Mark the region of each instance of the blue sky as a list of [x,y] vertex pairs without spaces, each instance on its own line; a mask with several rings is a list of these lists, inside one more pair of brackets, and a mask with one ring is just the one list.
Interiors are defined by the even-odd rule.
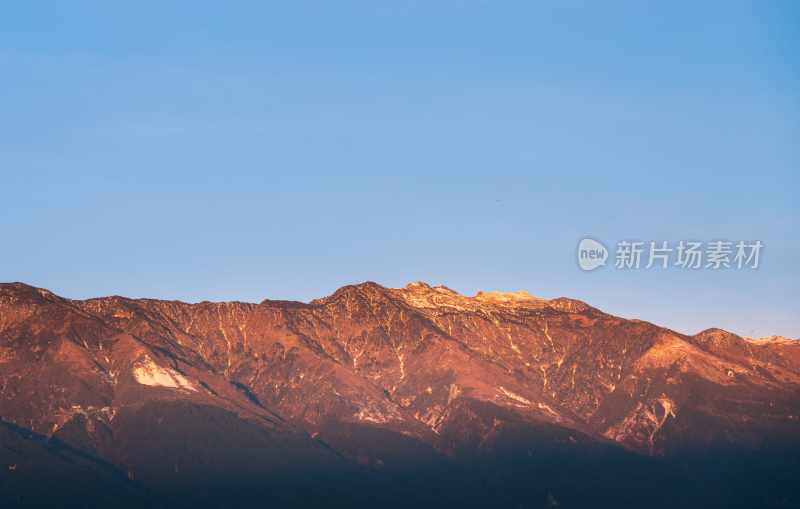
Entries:
[[[111,294],[196,300],[312,299],[351,282],[373,280],[392,287],[419,280],[445,284],[468,295],[481,289],[526,290],[545,297],[572,296],[622,316],[643,318],[690,334],[714,325],[747,335],[800,335],[797,196],[800,159],[800,10],[794,2],[693,2],[365,1],[315,2],[294,0],[263,2],[21,2],[6,6],[0,20],[0,172],[2,177],[0,281],[24,281],[75,298]],[[612,270],[580,271],[574,258],[577,241],[588,235],[612,245],[619,240],[762,240],[766,246],[758,271]]]

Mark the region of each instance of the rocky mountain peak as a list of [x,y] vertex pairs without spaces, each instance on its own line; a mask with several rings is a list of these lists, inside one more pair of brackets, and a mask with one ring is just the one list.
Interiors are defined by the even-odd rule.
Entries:
[[38,288],[21,282],[14,282],[12,283],[0,283],[0,302],[27,302],[31,303],[58,300],[57,296],[48,290],[42,288]]
[[783,336],[777,335],[764,336],[766,337],[754,338],[746,337],[745,339],[752,342],[756,344],[773,344],[796,345],[800,345],[800,340]]
[[545,302],[546,300],[532,295],[528,292],[523,290],[518,291],[509,292],[495,291],[479,291],[474,298],[480,301],[498,304],[513,304],[539,302]]

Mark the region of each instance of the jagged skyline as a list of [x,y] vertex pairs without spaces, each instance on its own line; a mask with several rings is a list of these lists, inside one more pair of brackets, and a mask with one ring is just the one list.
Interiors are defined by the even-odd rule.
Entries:
[[[74,298],[113,294],[193,301],[279,297],[307,301],[351,282],[372,280],[396,287],[414,279],[446,284],[468,295],[481,290],[524,290],[550,298],[569,294],[617,314],[647,319],[693,335],[710,322],[742,335],[800,335],[795,284],[798,280],[797,142],[798,87],[795,3],[666,2],[659,5],[525,2],[350,2],[239,2],[234,10],[200,2],[151,3],[135,6],[80,1],[41,7],[27,1],[10,6],[0,21],[0,59],[6,79],[0,106],[1,229],[8,240],[0,251],[0,281],[25,281]],[[579,271],[574,255],[577,242],[587,235],[613,245],[616,241],[761,240],[765,245],[758,271]]]
[[[287,301],[188,303],[114,296],[75,301],[23,284],[0,284],[0,440],[13,446],[0,449],[0,479],[29,500],[48,495],[26,484],[26,479],[62,484],[64,477],[46,477],[56,466],[76,475],[74,454],[96,466],[83,466],[83,479],[96,479],[88,496],[147,496],[179,506],[205,506],[231,505],[231,497],[263,501],[283,498],[302,507],[339,503],[347,507],[390,506],[407,507],[410,500],[456,507],[549,507],[551,498],[565,507],[675,506],[778,507],[796,499],[800,364],[800,343],[796,340],[748,340],[714,327],[689,337],[644,321],[621,319],[573,298],[541,299],[525,293],[480,293],[470,298],[443,286],[413,283],[399,289],[361,282],[307,303]],[[43,443],[66,444],[58,456],[39,450]],[[670,496],[653,500],[652,492],[664,487],[667,476]],[[743,458],[720,469],[720,458]],[[229,491],[229,482],[248,488]]]

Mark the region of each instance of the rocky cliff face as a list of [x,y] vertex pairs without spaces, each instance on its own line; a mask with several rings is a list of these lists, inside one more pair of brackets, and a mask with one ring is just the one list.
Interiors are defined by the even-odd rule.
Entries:
[[[379,490],[387,502],[429,496],[428,502],[484,503],[464,485],[476,479],[498,504],[536,506],[580,504],[584,500],[617,505],[651,495],[673,476],[685,499],[652,498],[649,503],[750,503],[776,505],[799,502],[795,492],[780,485],[733,495],[736,476],[751,474],[746,467],[727,476],[714,471],[714,457],[769,459],[768,468],[795,469],[800,431],[800,349],[794,340],[775,338],[751,340],[714,328],[689,337],[649,323],[612,316],[579,301],[563,298],[547,300],[524,293],[481,292],[470,298],[443,286],[414,283],[398,290],[368,283],[344,287],[327,297],[307,303],[279,301],[186,304],[181,302],[113,297],[75,301],[17,283],[0,285],[0,417],[8,425],[69,446],[116,469],[158,495],[186,500],[179,486],[209,486],[206,501],[220,493],[208,479],[226,480],[271,479],[275,487],[262,496],[308,505],[314,497],[306,490],[287,490],[312,474],[351,505],[358,489],[341,489],[354,479],[369,479],[370,498]],[[436,497],[411,481],[414,470],[442,489]],[[25,458],[0,459],[4,480],[18,479],[21,470],[7,470]],[[611,489],[617,474],[637,479],[635,488]],[[699,488],[690,478],[709,473],[715,482]],[[330,504],[330,490],[319,493]]]

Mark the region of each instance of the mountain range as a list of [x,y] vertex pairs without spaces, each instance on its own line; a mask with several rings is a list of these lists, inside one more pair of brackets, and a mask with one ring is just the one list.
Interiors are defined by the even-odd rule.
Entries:
[[412,507],[800,507],[800,341],[779,337],[752,339],[714,328],[690,336],[644,321],[618,318],[573,298],[542,299],[524,292],[479,292],[475,297],[420,282],[393,289],[369,282],[342,287],[331,295],[307,303],[288,301],[198,303],[118,297],[71,300],[22,283],[0,284],[0,504],[4,507]]

